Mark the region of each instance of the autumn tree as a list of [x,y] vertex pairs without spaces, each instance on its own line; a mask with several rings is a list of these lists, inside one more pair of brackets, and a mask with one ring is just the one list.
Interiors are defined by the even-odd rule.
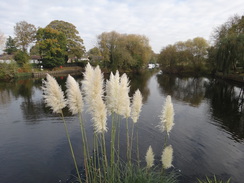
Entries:
[[167,45],[169,46],[164,47],[161,51],[159,55],[158,61],[160,62],[161,67],[166,68],[172,68],[176,66],[177,62],[177,50],[175,45]]
[[15,39],[13,39],[10,35],[7,39],[6,44],[5,42],[5,47],[4,51],[8,54],[9,54],[9,55],[14,53],[17,52],[17,48]]
[[134,69],[138,70],[146,66],[147,64],[150,60],[152,54],[152,50],[150,46],[149,45],[149,40],[145,36],[133,34],[121,34],[114,31],[110,32],[105,32],[98,36],[98,47],[103,57],[103,62],[106,67],[109,67],[113,69],[113,70],[118,69]]
[[51,28],[39,28],[39,30],[37,32],[37,44],[39,48],[41,58],[43,66],[46,67],[53,67],[61,65],[65,63],[66,47],[66,37],[63,33]]
[[30,24],[25,21],[21,21],[17,23],[16,24],[14,27],[14,33],[16,37],[15,39],[16,41],[16,45],[20,47],[23,50],[21,51],[27,52],[28,46],[35,40],[36,32],[36,27],[32,24]]
[[183,68],[188,68],[195,71],[200,70],[201,70],[205,67],[206,63],[207,55],[207,50],[209,46],[207,42],[204,38],[198,37],[197,37],[193,39],[190,39],[184,42],[182,41],[177,42],[173,45],[169,45],[162,49],[159,55],[158,61],[163,68],[167,68],[171,70],[179,70]]
[[67,42],[67,57],[71,59],[77,58],[81,58],[85,52],[85,48],[83,44],[83,40],[79,35],[79,33],[74,25],[68,22],[63,21],[59,20],[55,20],[53,21],[47,25],[47,28],[51,28],[57,30],[65,35]]

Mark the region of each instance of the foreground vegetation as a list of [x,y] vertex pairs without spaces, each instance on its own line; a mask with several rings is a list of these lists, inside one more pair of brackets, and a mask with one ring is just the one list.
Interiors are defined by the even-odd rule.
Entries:
[[[160,118],[159,128],[165,136],[165,140],[162,146],[161,165],[157,166],[154,165],[154,155],[152,147],[148,144],[149,148],[145,155],[146,166],[142,167],[140,163],[140,153],[138,143],[137,124],[141,110],[142,104],[142,96],[139,90],[135,92],[131,100],[129,96],[129,81],[126,74],[120,76],[118,70],[115,75],[111,72],[110,79],[106,81],[106,87],[104,91],[103,75],[99,67],[93,68],[88,63],[82,83],[82,92],[78,84],[74,78],[69,75],[66,82],[66,100],[63,92],[57,82],[52,76],[48,75],[43,85],[44,99],[47,106],[51,108],[54,113],[59,113],[63,121],[73,160],[76,171],[76,181],[81,182],[105,182],[109,183],[118,182],[166,182],[168,183],[177,182],[177,177],[174,172],[168,173],[165,170],[172,167],[173,155],[173,150],[172,146],[168,144],[167,139],[170,132],[174,124],[174,111],[170,96],[167,97]],[[81,131],[82,141],[83,157],[82,170],[79,169],[76,159],[71,140],[70,140],[68,128],[63,113],[63,108],[67,106],[70,112],[78,117]],[[88,111],[91,115],[91,119],[94,129],[92,150],[89,148],[86,133],[82,116],[84,105],[87,105]],[[126,147],[125,151],[121,151],[120,138],[120,123],[126,123]],[[107,119],[107,115],[111,115],[112,119],[111,129],[108,129]],[[132,149],[136,149],[136,156],[133,155]],[[122,152],[126,152],[123,159]],[[106,97],[104,94],[106,91]]]

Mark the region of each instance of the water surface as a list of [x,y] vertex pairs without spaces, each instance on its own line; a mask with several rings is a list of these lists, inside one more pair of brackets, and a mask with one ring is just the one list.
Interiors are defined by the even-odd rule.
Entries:
[[[175,111],[175,125],[170,134],[169,144],[172,144],[174,151],[174,158],[173,163],[175,171],[179,171],[182,175],[181,182],[196,182],[196,177],[212,176],[214,174],[224,179],[231,177],[232,182],[241,183],[243,178],[244,160],[244,124],[243,101],[243,88],[220,80],[204,78],[181,78],[160,73],[156,73],[148,72],[141,75],[136,75],[130,76],[131,84],[130,97],[137,88],[141,90],[143,97],[143,106],[141,115],[138,122],[140,155],[143,163],[148,146],[151,145],[156,156],[156,163],[160,164],[160,157],[163,149],[164,135],[157,128],[161,111],[167,95],[171,95]],[[30,79],[10,82],[0,82],[0,182],[6,183],[10,182],[21,183],[46,183],[65,182],[73,172],[74,166],[69,150],[63,124],[59,116],[52,113],[43,103],[40,79]],[[82,159],[80,155],[82,151],[81,146],[81,138],[78,121],[76,116],[72,116],[65,110],[66,118],[78,161],[81,165]],[[83,114],[88,135],[88,138],[92,137],[92,128],[89,115]],[[65,77],[58,77],[57,79],[64,89]],[[121,137],[123,146],[126,142],[122,135]],[[77,81],[82,81],[81,77],[76,76]],[[125,130],[122,123],[122,134]]]

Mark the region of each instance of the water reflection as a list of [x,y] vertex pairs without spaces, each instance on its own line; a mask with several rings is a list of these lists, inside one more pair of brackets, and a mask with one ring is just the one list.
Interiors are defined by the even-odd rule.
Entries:
[[174,76],[163,74],[162,73],[157,75],[157,80],[159,84],[162,93],[169,95],[178,100],[180,100],[188,103],[193,106],[199,106],[204,98],[205,92],[205,84],[209,81],[205,78],[181,78]]
[[233,85],[227,84],[226,82],[219,80],[211,80],[207,86],[206,84],[206,96],[209,100],[210,106],[210,111],[215,122],[221,127],[226,130],[230,132],[233,138],[238,141],[244,139],[244,118],[243,99],[244,101],[243,94],[243,88],[240,88]]
[[161,93],[167,95],[171,95],[174,99],[182,101],[196,107],[199,106],[206,98],[209,103],[209,113],[211,114],[212,118],[211,122],[218,126],[227,131],[232,135],[234,139],[238,141],[243,140],[244,136],[244,111],[243,107],[244,99],[244,93],[243,88],[227,83],[221,80],[216,79],[198,78],[182,78],[170,75],[162,74],[157,74],[157,80],[160,87]]

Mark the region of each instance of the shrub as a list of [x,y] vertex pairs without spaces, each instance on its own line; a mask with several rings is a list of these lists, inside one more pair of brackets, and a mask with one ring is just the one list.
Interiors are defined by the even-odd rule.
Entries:
[[22,66],[27,63],[29,62],[29,55],[27,53],[20,50],[19,50],[15,53],[14,58],[14,59],[18,64],[18,65]]

